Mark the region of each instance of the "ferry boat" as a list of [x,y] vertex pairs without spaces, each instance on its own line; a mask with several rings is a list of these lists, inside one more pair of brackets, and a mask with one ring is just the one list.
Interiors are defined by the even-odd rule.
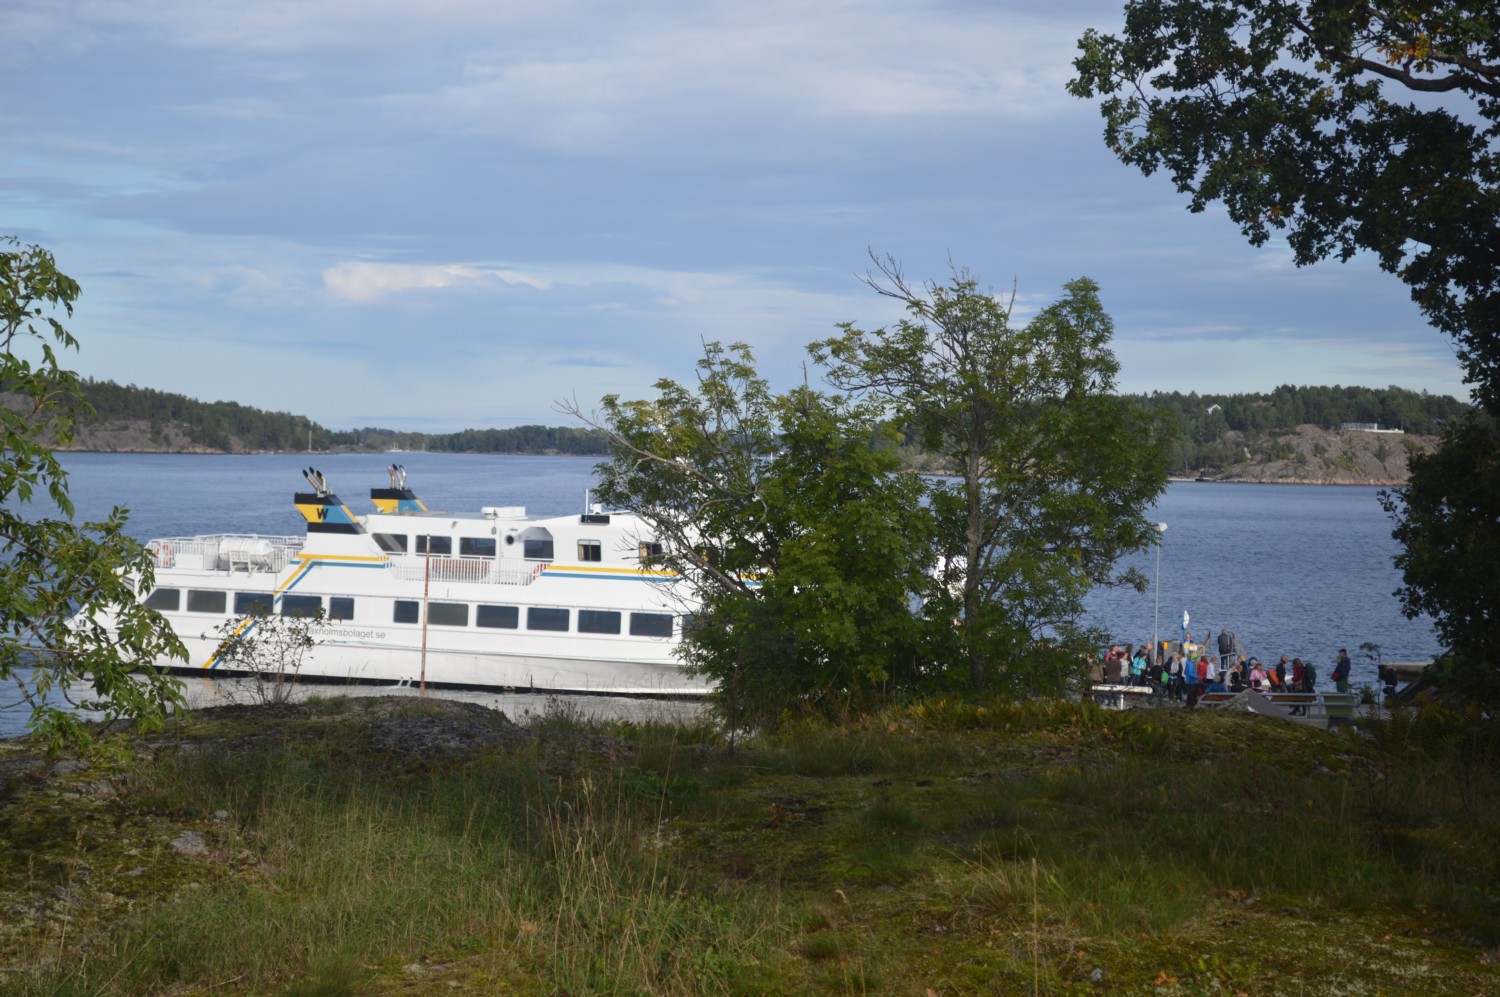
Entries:
[[673,574],[651,567],[660,549],[638,516],[592,508],[573,516],[527,517],[524,507],[487,507],[467,516],[430,511],[407,485],[404,468],[391,464],[389,487],[370,490],[375,511],[359,517],[332,491],[319,470],[303,472],[313,491],[295,494],[294,503],[307,524],[304,538],[227,534],[156,539],[147,545],[155,561],[154,584],[144,603],[164,616],[188,650],[190,660],[159,663],[192,674],[235,673],[221,658],[227,634],[250,633],[267,615],[321,617],[297,673],[298,678],[470,688],[647,696],[704,695],[707,681],[682,673],[676,655],[685,619],[684,589]]

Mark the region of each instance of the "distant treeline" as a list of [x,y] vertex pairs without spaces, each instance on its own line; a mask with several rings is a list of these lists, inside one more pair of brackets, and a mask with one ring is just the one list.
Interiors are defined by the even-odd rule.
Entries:
[[[1284,385],[1269,393],[1233,394],[1162,393],[1128,396],[1147,406],[1166,409],[1174,414],[1181,429],[1172,460],[1174,474],[1235,463],[1235,454],[1259,438],[1289,432],[1302,425],[1314,425],[1331,431],[1347,423],[1374,423],[1385,429],[1399,429],[1415,435],[1437,435],[1446,421],[1468,410],[1469,406],[1448,396],[1415,392],[1394,386],[1382,389],[1359,387],[1299,387]],[[1234,431],[1245,435],[1239,445],[1229,446],[1227,435]]]
[[[423,450],[431,452],[601,455],[607,452],[607,441],[597,430],[569,427],[526,426],[432,434],[369,427],[353,430],[329,430],[300,415],[260,410],[231,402],[202,402],[177,394],[89,379],[84,382],[85,396],[97,413],[90,422],[128,420],[146,424],[150,437],[161,438],[167,426],[184,433],[192,443],[215,450],[299,451],[308,449]],[[1142,404],[1172,411],[1181,427],[1176,466],[1192,468],[1219,464],[1226,432],[1238,431],[1252,438],[1291,430],[1306,423],[1333,430],[1345,422],[1374,423],[1415,434],[1430,435],[1439,432],[1444,422],[1467,410],[1468,406],[1450,397],[1410,391],[1402,388],[1298,387],[1286,385],[1265,394],[1156,393],[1131,396]]]
[[1445,421],[1470,409],[1467,404],[1446,396],[1415,392],[1394,386],[1383,389],[1360,387],[1299,387],[1284,385],[1267,394],[1206,394],[1171,392],[1129,396],[1147,405],[1168,409],[1179,416],[1185,429],[1195,438],[1215,438],[1230,430],[1249,433],[1268,433],[1308,424],[1334,430],[1344,423],[1379,423],[1381,427],[1422,435],[1437,435]]
[[84,397],[96,412],[87,423],[128,421],[145,423],[151,439],[164,439],[168,427],[184,432],[191,442],[210,449],[230,451],[241,449],[256,451],[308,449],[311,432],[312,448],[326,449],[331,434],[305,417],[285,412],[269,412],[230,402],[202,402],[180,395],[132,385],[124,386],[108,381],[86,379],[83,383]]
[[448,434],[407,433],[375,428],[330,432],[329,438],[333,446],[375,450],[394,449],[457,453],[499,453],[603,455],[608,451],[607,438],[600,432],[589,429],[528,425],[505,429],[466,430]]
[[368,427],[355,430],[330,430],[305,417],[285,412],[269,412],[230,402],[205,402],[153,389],[88,379],[83,383],[85,397],[96,413],[88,422],[139,421],[152,439],[164,439],[167,426],[184,433],[190,442],[214,450],[287,451],[349,449],[372,450],[400,449],[463,453],[511,453],[601,455],[608,451],[604,436],[593,430],[569,427],[524,426],[506,429],[465,430],[457,433],[432,434]]

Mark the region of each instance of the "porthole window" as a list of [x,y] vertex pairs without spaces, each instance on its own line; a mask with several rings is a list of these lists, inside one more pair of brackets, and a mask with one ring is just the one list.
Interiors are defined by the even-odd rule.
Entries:
[[532,607],[527,610],[527,630],[567,632],[569,629],[570,610],[559,608],[550,608]]
[[578,612],[578,631],[582,633],[603,634],[619,634],[621,629],[621,613],[617,611],[604,611],[583,609]]
[[189,590],[187,598],[187,611],[191,612],[210,613],[222,615],[226,613],[227,603],[227,593],[220,590]]
[[483,628],[517,629],[519,625],[519,610],[517,606],[481,605],[476,606],[475,626]]
[[461,537],[460,542],[460,555],[464,557],[494,557],[496,553],[496,543],[494,537]]
[[318,596],[287,594],[282,597],[281,606],[281,616],[288,617],[311,618],[317,616],[323,609],[322,597]]
[[180,608],[181,600],[181,590],[176,588],[157,588],[145,600],[146,607],[158,611],[176,611]]
[[630,635],[637,636],[664,638],[671,638],[673,630],[673,617],[669,614],[632,613],[630,617]]
[[234,614],[238,616],[271,615],[273,608],[273,596],[269,593],[239,592],[235,594],[234,607]]
[[465,627],[468,625],[468,605],[464,603],[432,602],[428,604],[428,621],[431,625],[440,626]]

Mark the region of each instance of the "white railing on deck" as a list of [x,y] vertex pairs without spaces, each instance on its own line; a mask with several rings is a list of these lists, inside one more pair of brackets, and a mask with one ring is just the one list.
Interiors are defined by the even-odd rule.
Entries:
[[158,569],[182,569],[215,572],[279,572],[303,546],[304,539],[300,537],[232,534],[154,539],[147,544]]
[[[304,538],[296,537],[219,534],[203,536],[157,539],[147,544],[158,568],[212,572],[280,572],[303,547]],[[522,586],[530,585],[547,568],[544,563],[481,558],[426,557],[422,555],[387,554],[384,567],[402,580],[420,581],[429,576],[431,581]]]
[[386,557],[386,568],[402,580],[419,581],[429,577],[431,581],[525,586],[531,584],[544,570],[545,564],[478,558],[426,557],[422,555],[405,555],[393,554]]

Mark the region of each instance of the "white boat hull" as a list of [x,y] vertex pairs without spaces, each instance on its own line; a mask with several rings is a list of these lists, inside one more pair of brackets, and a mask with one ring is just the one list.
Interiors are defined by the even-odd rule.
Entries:
[[[711,685],[682,671],[678,657],[686,605],[680,581],[652,566],[650,541],[637,517],[619,513],[529,519],[520,508],[488,508],[479,517],[429,513],[404,487],[371,492],[381,511],[357,518],[329,491],[296,495],[297,507],[310,522],[307,537],[198,536],[151,541],[157,569],[147,601],[172,627],[188,651],[188,660],[160,661],[156,665],[198,675],[258,673],[266,677],[273,666],[301,679],[546,692],[649,696],[703,696]],[[308,624],[313,644],[294,665],[222,657],[225,638],[298,615],[323,617]]]

